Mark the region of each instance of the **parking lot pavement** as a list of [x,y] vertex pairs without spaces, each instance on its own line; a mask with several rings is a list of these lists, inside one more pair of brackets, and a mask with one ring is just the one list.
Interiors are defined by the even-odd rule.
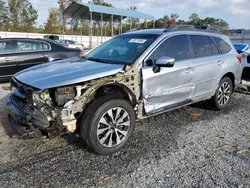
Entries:
[[229,107],[223,111],[212,111],[204,104],[187,107],[160,115],[137,124],[136,130],[129,144],[121,151],[111,156],[101,156],[95,155],[88,151],[78,139],[71,140],[70,137],[47,139],[23,140],[15,138],[10,139],[7,135],[0,137],[0,187],[97,187],[250,187],[250,125],[249,121],[250,101],[250,96],[236,93],[233,98]]

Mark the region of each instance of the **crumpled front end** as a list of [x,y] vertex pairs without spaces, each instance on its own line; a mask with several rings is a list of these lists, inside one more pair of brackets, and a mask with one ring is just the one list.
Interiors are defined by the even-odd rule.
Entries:
[[[13,92],[8,96],[7,105],[9,112],[9,120],[19,133],[21,136],[28,135],[34,137],[38,137],[42,135],[45,135],[50,137],[56,135],[60,135],[77,131],[77,121],[88,105],[97,98],[111,93],[118,92],[117,95],[124,97],[132,103],[136,110],[136,101],[138,100],[140,93],[140,76],[132,67],[127,67],[127,69],[116,74],[105,76],[101,78],[93,79],[75,84],[67,85],[45,89],[37,89],[32,86],[24,84],[15,78],[13,78],[11,86]],[[121,87],[122,90],[116,91],[112,89],[114,85]],[[120,92],[126,92],[124,93],[119,93]]]
[[10,122],[14,127],[20,136],[26,136],[37,137],[42,135],[41,129],[42,130],[43,130],[47,129],[50,125],[50,123],[47,118],[45,114],[46,113],[42,113],[41,109],[37,108],[38,107],[33,106],[32,93],[37,91],[37,89],[28,86],[21,83],[14,79],[12,79],[11,85],[12,91],[8,96],[6,102],[9,113],[8,117]]
[[13,126],[20,136],[38,137],[43,136],[52,136],[61,135],[67,133],[76,131],[76,114],[82,112],[72,109],[72,106],[75,101],[82,93],[84,86],[68,86],[51,89],[41,90],[34,88],[24,84],[13,78],[11,84],[11,89],[12,91],[7,98],[6,102],[9,113],[9,121]]

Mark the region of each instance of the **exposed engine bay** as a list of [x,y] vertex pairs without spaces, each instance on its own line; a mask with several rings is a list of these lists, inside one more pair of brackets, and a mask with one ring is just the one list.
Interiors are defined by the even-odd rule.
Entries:
[[[135,73],[135,72],[131,67],[127,66],[127,70],[114,75],[93,80],[79,84],[60,87],[42,90],[31,90],[28,86],[21,83],[17,80],[13,80],[12,87],[12,93],[11,97],[15,104],[16,104],[21,108],[23,107],[25,112],[30,114],[31,116],[27,123],[31,128],[31,130],[42,131],[41,135],[45,133],[47,136],[60,135],[67,133],[74,133],[77,129],[77,121],[84,111],[87,105],[89,104],[97,98],[104,95],[117,94],[124,95],[120,97],[125,97],[133,103],[136,111],[137,109],[137,101],[140,95],[140,75]],[[120,88],[124,88],[124,94],[119,90],[115,90]],[[37,121],[33,121],[35,117],[39,117]],[[19,105],[20,101],[22,101],[23,106]]]
[[40,107],[41,111],[45,114],[49,122],[50,121],[55,121],[60,124],[61,124],[65,127],[66,127],[69,132],[74,132],[76,129],[76,119],[75,114],[79,112],[72,109],[72,105],[77,101],[78,97],[82,95],[83,86],[70,86],[68,87],[64,87],[48,90],[45,91],[40,94],[34,94],[33,97],[33,105],[36,106]]

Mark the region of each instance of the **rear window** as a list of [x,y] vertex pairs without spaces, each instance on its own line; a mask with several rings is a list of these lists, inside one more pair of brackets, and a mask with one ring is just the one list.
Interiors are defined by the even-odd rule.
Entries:
[[205,57],[213,55],[212,49],[209,38],[208,36],[191,35],[190,38],[191,36],[192,46],[193,44],[194,57],[198,58],[199,57]]
[[230,50],[231,52],[231,46],[226,42],[222,39],[221,38],[213,37],[214,40],[217,45],[223,54],[228,53]]

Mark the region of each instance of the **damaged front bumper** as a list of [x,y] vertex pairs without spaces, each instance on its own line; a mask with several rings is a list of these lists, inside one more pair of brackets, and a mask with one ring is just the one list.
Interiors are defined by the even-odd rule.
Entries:
[[7,98],[6,103],[8,111],[8,115],[9,121],[11,124],[15,129],[19,136],[39,137],[43,135],[41,131],[46,129],[50,126],[50,122],[49,122],[44,114],[37,110],[32,109],[32,110],[27,109],[27,105],[25,108],[20,107],[19,101],[16,101],[19,99],[15,99],[15,97],[13,93],[12,93],[7,96]]

